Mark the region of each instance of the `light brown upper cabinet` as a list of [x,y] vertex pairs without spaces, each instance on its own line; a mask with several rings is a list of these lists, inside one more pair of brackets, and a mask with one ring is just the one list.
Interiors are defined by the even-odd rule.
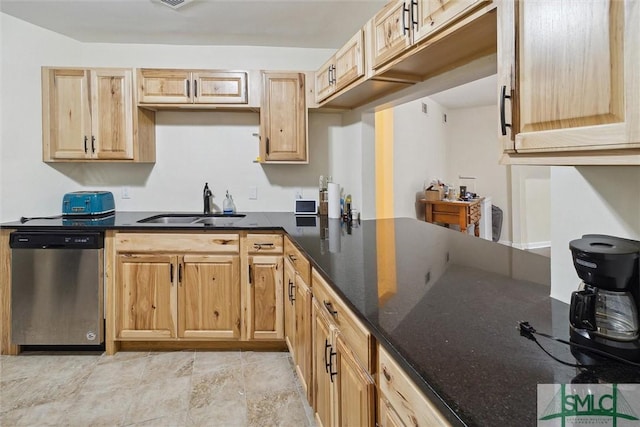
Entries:
[[247,72],[238,71],[189,70],[173,69],[137,69],[137,79],[139,104],[248,104],[247,85]]
[[132,69],[83,69],[42,67],[43,127],[43,158],[45,162],[66,161],[110,161],[155,162],[155,114],[150,111],[139,111],[134,105],[132,75]]
[[499,50],[498,65],[499,87],[499,110],[505,162],[540,164],[640,164],[640,72],[640,40],[638,29],[640,18],[640,2],[634,1],[565,2],[561,1],[529,2],[509,0],[502,2],[499,8]]
[[262,100],[260,112],[260,157],[262,162],[295,163],[308,163],[307,120],[307,110],[305,98],[305,77],[304,73],[284,72],[262,72],[263,81]]
[[373,68],[376,69],[393,59],[413,45],[421,41],[481,4],[490,2],[486,0],[398,0],[388,3],[373,19],[373,32],[372,36],[373,56]]
[[365,74],[364,65],[363,32],[360,28],[357,33],[324,64],[316,73],[316,80],[315,84],[316,92],[316,101],[320,102]]

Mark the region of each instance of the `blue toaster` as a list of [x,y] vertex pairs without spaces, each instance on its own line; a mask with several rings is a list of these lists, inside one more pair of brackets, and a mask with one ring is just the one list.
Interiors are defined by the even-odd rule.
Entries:
[[63,198],[62,207],[62,215],[104,215],[115,212],[115,206],[113,194],[107,191],[79,191],[65,194]]

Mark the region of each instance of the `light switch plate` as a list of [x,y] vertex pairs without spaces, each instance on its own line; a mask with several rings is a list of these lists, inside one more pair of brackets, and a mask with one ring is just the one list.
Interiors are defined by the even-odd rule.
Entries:
[[252,200],[257,200],[257,187],[255,186],[250,186],[249,189],[249,199]]

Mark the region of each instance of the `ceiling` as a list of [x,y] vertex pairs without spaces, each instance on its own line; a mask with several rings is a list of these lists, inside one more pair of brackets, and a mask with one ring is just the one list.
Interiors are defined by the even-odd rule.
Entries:
[[[382,8],[388,0],[186,0],[185,5],[175,10],[155,0],[0,0],[0,11],[36,25],[84,42],[154,44],[263,46],[337,49]],[[435,101],[447,108],[453,109],[496,104],[497,76],[492,76],[430,96]]]
[[449,109],[467,108],[494,105],[497,103],[498,97],[497,89],[498,87],[497,76],[496,74],[461,85],[429,96],[429,98],[441,105]]
[[231,45],[318,48],[336,49],[340,47],[388,1],[385,0],[194,0],[175,10],[155,0],[0,0],[0,11],[12,16],[83,42],[200,45]]

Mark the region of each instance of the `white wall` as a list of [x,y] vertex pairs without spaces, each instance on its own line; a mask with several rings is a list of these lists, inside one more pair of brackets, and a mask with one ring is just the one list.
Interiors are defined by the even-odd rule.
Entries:
[[[498,122],[495,105],[465,108],[449,109],[447,116],[447,140],[446,144],[447,152],[446,182],[453,184],[457,189],[461,185],[467,185],[469,191],[473,191],[482,196],[491,198],[491,203],[503,209],[503,220],[500,241],[509,244],[511,240],[511,204],[509,198],[510,185],[509,178],[509,167],[498,164],[498,155],[501,149],[498,137]],[[460,180],[458,176],[475,177],[475,180]]]
[[[409,102],[394,108],[394,213],[396,217],[408,217],[424,219],[424,206],[416,203],[416,197],[421,197],[425,182],[429,183],[432,179],[444,179],[447,171],[447,156],[448,126],[442,122],[442,114],[447,111],[438,104],[428,98]],[[427,104],[427,114],[422,112],[422,103]]]
[[511,218],[513,229],[513,246],[520,249],[533,249],[543,247],[549,247],[551,243],[551,199],[550,166],[529,166],[513,165],[511,169]]
[[551,273],[552,277],[551,296],[562,301],[569,302],[571,292],[576,289],[580,281],[572,264],[569,242],[589,233],[614,235],[620,237],[640,240],[640,166],[589,166],[587,167],[551,167]]
[[[159,112],[156,117],[157,162],[153,165],[104,164],[44,164],[42,160],[40,66],[220,68],[314,70],[332,54],[333,50],[223,46],[190,46],[81,43],[1,13],[2,27],[2,87],[1,192],[0,221],[13,220],[23,216],[59,214],[62,195],[66,192],[87,189],[103,189],[115,192],[117,210],[198,210],[202,209],[201,190],[206,180],[213,186],[216,203],[221,204],[227,187],[233,195],[239,210],[290,211],[296,191],[302,190],[304,197],[317,197],[318,175],[332,173],[336,177],[343,177],[353,187],[361,188],[357,172],[341,168],[346,165],[340,161],[360,149],[358,143],[343,135],[351,135],[352,129],[342,129],[340,115],[310,113],[309,120],[310,165],[261,165],[251,162],[258,154],[258,140],[251,135],[259,130],[258,113],[180,112]],[[120,199],[121,186],[131,186],[131,200]],[[249,186],[258,186],[258,200],[248,200]]]

